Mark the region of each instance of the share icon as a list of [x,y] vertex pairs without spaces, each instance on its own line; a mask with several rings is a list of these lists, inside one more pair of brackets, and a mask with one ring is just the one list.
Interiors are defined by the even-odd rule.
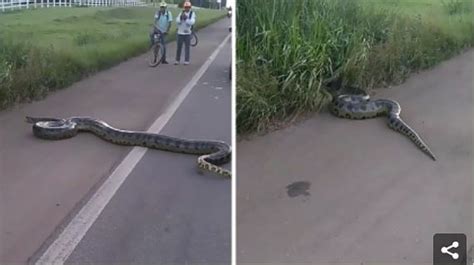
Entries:
[[453,253],[449,251],[450,249],[454,248],[458,248],[459,246],[459,242],[455,241],[449,246],[447,247],[442,247],[441,250],[442,253],[445,254],[451,255],[451,257],[455,260],[457,260],[459,258],[459,254],[457,253]]
[[447,234],[449,233],[439,233],[434,235],[433,240],[433,265],[467,265],[467,239],[465,234],[457,233]]

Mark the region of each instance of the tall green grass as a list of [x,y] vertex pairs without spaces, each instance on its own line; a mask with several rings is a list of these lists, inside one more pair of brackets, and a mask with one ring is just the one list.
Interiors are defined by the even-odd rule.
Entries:
[[472,10],[465,8],[449,8],[447,4],[438,3],[436,10],[440,16],[437,20],[422,15],[424,11],[420,9],[420,13],[410,13],[413,9],[404,9],[399,6],[404,0],[381,1],[359,0],[238,0],[237,5],[237,53],[238,57],[237,72],[237,127],[239,133],[264,130],[275,121],[281,121],[301,113],[321,110],[331,98],[326,81],[339,75],[342,86],[356,86],[367,90],[384,85],[400,83],[412,72],[429,67],[449,57],[474,43],[472,15]]
[[[30,10],[4,14],[0,15],[0,109],[4,109],[16,103],[40,98],[57,89],[63,88],[88,75],[116,64],[124,60],[142,53],[148,49],[149,41],[148,35],[153,21],[154,8],[136,8],[57,8]],[[197,28],[201,28],[225,16],[225,12],[205,9],[195,10],[198,14]],[[175,25],[173,24],[168,40],[174,40]],[[178,14],[178,10],[172,9],[174,15]]]

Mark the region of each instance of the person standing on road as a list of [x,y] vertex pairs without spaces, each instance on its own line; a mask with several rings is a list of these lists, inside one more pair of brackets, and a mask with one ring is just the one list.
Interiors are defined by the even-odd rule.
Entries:
[[178,27],[177,32],[177,47],[176,60],[175,65],[180,64],[182,47],[184,42],[185,54],[185,59],[184,64],[188,65],[190,61],[190,46],[191,36],[192,30],[196,20],[196,14],[191,9],[191,2],[187,1],[183,4],[184,9],[176,19],[177,27]]
[[161,32],[160,42],[163,48],[163,58],[161,63],[165,64],[169,64],[168,63],[166,59],[166,39],[165,39],[170,29],[172,21],[173,21],[172,14],[168,9],[167,11],[167,3],[163,1],[160,4],[160,9],[155,13],[154,20],[154,24],[152,32],[150,34],[151,46],[153,45],[154,40],[153,36],[158,33]]

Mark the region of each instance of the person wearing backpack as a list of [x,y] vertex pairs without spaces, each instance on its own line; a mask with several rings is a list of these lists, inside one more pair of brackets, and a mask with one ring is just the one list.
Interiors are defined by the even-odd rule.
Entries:
[[177,50],[175,66],[176,65],[180,64],[182,47],[185,46],[185,56],[184,65],[188,65],[190,61],[190,47],[191,35],[196,19],[196,14],[191,9],[191,1],[186,1],[183,5],[184,9],[176,19],[177,27]]
[[166,60],[166,41],[165,39],[170,29],[172,21],[173,21],[172,14],[168,9],[167,11],[167,3],[163,1],[160,4],[160,8],[155,14],[154,19],[154,23],[152,32],[150,34],[151,46],[153,46],[154,39],[153,36],[158,33],[161,32],[160,42],[163,48],[163,59],[161,63],[165,64],[169,64]]

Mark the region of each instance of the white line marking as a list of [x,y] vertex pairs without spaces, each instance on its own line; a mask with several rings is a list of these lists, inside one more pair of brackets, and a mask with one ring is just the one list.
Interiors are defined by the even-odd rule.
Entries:
[[[134,147],[124,159],[96,192],[54,241],[37,261],[35,264],[47,264],[62,265],[74,250],[114,195],[137,164],[145,154],[147,149],[142,147]],[[183,88],[177,97],[161,116],[155,121],[147,131],[155,133],[159,133],[171,118],[187,96],[218,55],[227,42],[231,35],[229,34],[196,73],[186,86]]]

